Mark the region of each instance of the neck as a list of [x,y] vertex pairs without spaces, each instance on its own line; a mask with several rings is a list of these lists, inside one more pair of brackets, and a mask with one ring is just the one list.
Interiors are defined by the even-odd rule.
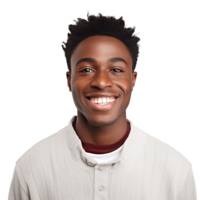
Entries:
[[104,120],[98,121],[98,118],[94,119],[94,118],[89,119],[91,118],[86,119],[86,117],[81,113],[77,113],[76,123],[75,128],[75,130],[81,141],[87,143],[104,146],[105,145],[110,145],[115,143],[119,141],[123,137],[127,130],[127,125],[126,112],[117,118],[115,118],[108,120],[102,121]]

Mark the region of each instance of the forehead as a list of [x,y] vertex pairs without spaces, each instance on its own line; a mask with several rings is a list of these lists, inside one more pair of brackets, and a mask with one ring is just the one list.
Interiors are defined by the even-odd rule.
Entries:
[[114,37],[108,36],[98,35],[94,35],[96,36],[91,36],[87,38],[82,41],[77,45],[76,50],[85,47],[83,48],[88,47],[88,48],[92,46],[93,47],[99,45],[109,45],[117,47],[118,46],[122,48],[126,48],[125,44],[121,41],[118,39]]
[[92,58],[98,61],[102,62],[114,57],[118,57],[123,59],[132,66],[132,59],[130,54],[127,48],[124,43],[117,39],[113,37],[107,36],[91,36],[80,42],[76,48],[75,49],[71,57],[71,66],[74,67],[76,62],[80,59],[85,58]]

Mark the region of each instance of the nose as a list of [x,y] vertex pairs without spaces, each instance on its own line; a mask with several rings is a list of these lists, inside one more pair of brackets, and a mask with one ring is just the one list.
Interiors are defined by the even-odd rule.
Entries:
[[105,72],[105,71],[101,71],[100,73],[99,71],[91,82],[91,87],[96,87],[100,89],[104,89],[106,87],[111,87],[113,83],[112,82],[112,81],[109,76],[110,75]]

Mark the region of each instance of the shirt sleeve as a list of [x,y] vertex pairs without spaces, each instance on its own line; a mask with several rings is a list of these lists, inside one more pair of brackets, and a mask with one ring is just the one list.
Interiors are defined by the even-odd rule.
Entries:
[[193,174],[192,168],[191,166],[187,176],[186,180],[180,194],[178,198],[178,200],[197,200],[196,188],[195,183],[195,182]]
[[10,189],[9,193],[8,200],[30,200],[29,196],[26,193],[21,186],[20,183],[17,173],[16,168],[16,166],[13,174],[13,177],[11,182]]

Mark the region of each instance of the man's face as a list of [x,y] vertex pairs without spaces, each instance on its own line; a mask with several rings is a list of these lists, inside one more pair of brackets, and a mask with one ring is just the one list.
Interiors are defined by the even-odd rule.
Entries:
[[78,114],[84,115],[88,122],[95,126],[107,126],[112,124],[118,120],[125,112],[130,100],[131,95],[136,79],[137,73],[132,71],[132,59],[129,52],[124,44],[119,40],[113,37],[105,36],[91,36],[79,43],[71,57],[71,73],[67,72],[68,85],[70,90],[72,93],[75,104],[78,110]]

